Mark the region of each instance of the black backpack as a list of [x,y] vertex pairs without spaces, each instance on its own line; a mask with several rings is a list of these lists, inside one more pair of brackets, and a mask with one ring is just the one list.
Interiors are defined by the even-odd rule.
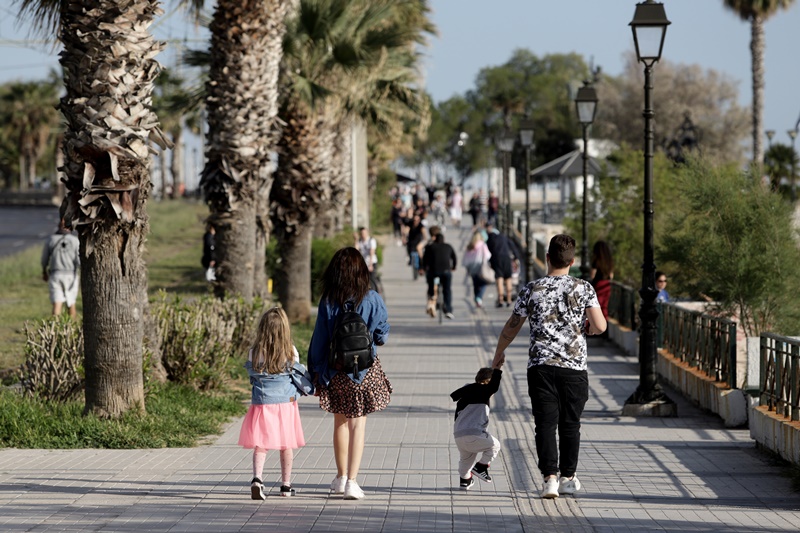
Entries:
[[366,323],[359,313],[355,310],[352,302],[346,302],[335,322],[330,345],[329,367],[339,371],[348,373],[352,372],[355,378],[359,371],[372,366],[374,362],[372,351],[373,344],[372,335]]

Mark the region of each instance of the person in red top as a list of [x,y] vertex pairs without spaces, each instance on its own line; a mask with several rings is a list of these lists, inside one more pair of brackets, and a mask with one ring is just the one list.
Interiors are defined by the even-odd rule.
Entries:
[[604,241],[597,241],[593,247],[591,259],[592,275],[591,283],[595,290],[604,318],[608,319],[608,307],[611,291],[611,287],[610,282],[613,277],[614,264],[610,246]]

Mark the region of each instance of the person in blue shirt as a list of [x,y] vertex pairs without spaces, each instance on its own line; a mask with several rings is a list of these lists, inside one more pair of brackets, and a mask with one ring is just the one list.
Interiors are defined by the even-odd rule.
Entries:
[[[380,295],[369,288],[369,269],[357,248],[349,247],[338,250],[327,267],[322,280],[322,294],[308,356],[309,370],[316,384],[321,408],[334,414],[334,427],[333,442],[337,474],[331,485],[331,491],[335,494],[343,494],[343,499],[363,499],[364,493],[356,481],[364,448],[366,420],[368,414],[385,409],[389,404],[392,388],[382,369],[377,356],[377,346],[385,345],[389,332],[388,313]],[[364,320],[372,336],[374,364],[356,374],[337,371],[328,365],[331,339],[336,321],[346,302],[350,302]]]
[[671,301],[670,297],[666,289],[667,277],[665,273],[661,271],[656,271],[655,275],[656,281],[656,288],[659,292],[656,298],[656,302],[660,302],[667,303]]

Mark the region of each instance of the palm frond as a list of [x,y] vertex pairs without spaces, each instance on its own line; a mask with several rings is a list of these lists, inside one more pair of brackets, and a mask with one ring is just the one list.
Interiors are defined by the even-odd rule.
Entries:
[[19,11],[18,18],[21,20],[27,20],[31,22],[34,32],[42,34],[55,34],[59,27],[60,23],[60,9],[65,0],[15,0],[14,3],[19,5]]

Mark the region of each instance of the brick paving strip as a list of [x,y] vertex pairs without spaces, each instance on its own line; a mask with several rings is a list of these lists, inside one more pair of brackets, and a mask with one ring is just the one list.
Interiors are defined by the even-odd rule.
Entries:
[[[457,454],[451,434],[454,405],[447,396],[455,388],[472,380],[477,369],[488,362],[510,309],[474,309],[463,269],[454,276],[454,320],[441,324],[424,314],[424,280],[413,281],[402,248],[386,243],[382,271],[392,329],[389,344],[380,350],[381,361],[395,389],[389,409],[368,418],[366,448],[359,480],[367,495],[364,501],[345,501],[327,494],[335,469],[332,453],[332,417],[321,411],[314,399],[305,398],[300,405],[308,445],[296,453],[293,480],[299,494],[292,499],[276,496],[280,485],[277,452],[269,453],[264,477],[270,495],[264,503],[249,500],[250,452],[236,446],[240,420],[234,420],[212,444],[186,449],[124,450],[0,450],[0,531],[318,532],[335,531],[400,532],[678,531],[798,531],[800,527],[800,494],[792,492],[783,467],[755,449],[746,429],[725,429],[719,419],[691,407],[672,390],[669,395],[679,403],[679,419],[635,419],[620,416],[621,405],[639,380],[637,362],[610,344],[592,340],[589,360],[591,392],[584,417],[579,475],[585,487],[576,496],[544,501],[537,497],[541,482],[535,459],[534,433],[525,378],[527,327],[510,348],[500,391],[493,400],[491,430],[504,446],[491,468],[494,484],[479,483],[467,493],[458,489]],[[446,239],[462,249],[469,231],[449,228]],[[494,293],[490,288],[485,302],[492,304]]]

